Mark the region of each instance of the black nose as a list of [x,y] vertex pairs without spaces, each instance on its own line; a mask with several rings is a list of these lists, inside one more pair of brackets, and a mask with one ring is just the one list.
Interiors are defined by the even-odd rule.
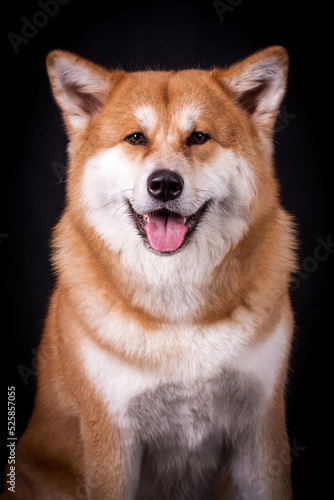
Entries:
[[166,202],[170,200],[173,200],[180,196],[182,192],[184,183],[182,177],[177,173],[167,169],[160,169],[155,171],[148,177],[147,182],[147,188],[150,195],[159,200]]

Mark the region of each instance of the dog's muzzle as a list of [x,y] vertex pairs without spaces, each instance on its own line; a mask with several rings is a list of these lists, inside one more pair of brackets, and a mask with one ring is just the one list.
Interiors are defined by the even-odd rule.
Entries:
[[158,202],[158,209],[150,212],[141,214],[135,211],[131,204],[129,203],[131,214],[141,235],[144,239],[147,247],[157,253],[167,255],[172,254],[183,247],[188,240],[190,235],[196,227],[199,220],[207,207],[209,202],[205,202],[195,213],[189,216],[170,210],[171,202],[181,196],[184,186],[184,180],[177,172],[166,169],[159,169],[152,172],[147,179],[147,190],[151,198]]

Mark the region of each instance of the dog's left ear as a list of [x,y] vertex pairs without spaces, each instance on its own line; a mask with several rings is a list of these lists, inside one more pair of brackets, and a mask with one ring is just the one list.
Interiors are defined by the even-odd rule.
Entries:
[[236,64],[225,70],[218,70],[215,75],[227,91],[231,93],[240,108],[253,117],[257,125],[267,133],[272,131],[286,87],[287,74],[288,70],[288,56],[287,51],[282,47],[278,46],[274,46],[259,52]]

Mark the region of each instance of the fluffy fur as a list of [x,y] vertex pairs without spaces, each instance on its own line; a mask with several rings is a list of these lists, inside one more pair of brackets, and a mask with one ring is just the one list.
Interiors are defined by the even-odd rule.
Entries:
[[[76,499],[102,500],[208,500],[213,499],[291,500],[290,463],[285,423],[284,393],[293,325],[288,293],[290,275],[294,267],[294,238],[291,220],[280,204],[273,166],[272,130],[285,89],[288,64],[287,52],[281,47],[270,47],[227,69],[142,72],[108,71],[67,52],[55,51],[48,56],[48,70],[54,95],[62,110],[70,139],[66,208],[53,233],[53,262],[57,278],[40,347],[41,360],[47,356],[48,363],[40,364],[37,395],[33,416],[17,447],[17,491],[14,498],[35,500]],[[152,250],[144,231],[149,215],[163,211],[198,223],[181,247],[169,252]],[[148,191],[148,176],[160,170],[177,173],[183,180],[183,192],[174,199],[158,200]],[[204,133],[208,140],[199,144],[191,142],[194,132]],[[137,133],[146,140],[134,145],[128,138]]]

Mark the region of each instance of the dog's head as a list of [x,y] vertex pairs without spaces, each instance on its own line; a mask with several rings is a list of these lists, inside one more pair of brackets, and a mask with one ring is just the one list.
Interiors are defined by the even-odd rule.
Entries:
[[268,210],[276,196],[276,186],[272,169],[272,130],[285,89],[288,61],[287,52],[281,47],[270,47],[227,69],[168,71],[148,71],[129,73],[122,71],[108,71],[68,52],[56,51],[49,54],[47,64],[54,95],[62,110],[71,141],[69,149],[70,163],[68,179],[69,205],[74,217],[82,217],[87,227],[113,251],[136,260],[145,253],[145,258],[161,260],[161,256],[169,256],[186,261],[193,250],[200,259],[206,253],[216,264],[242,236],[250,225]]

